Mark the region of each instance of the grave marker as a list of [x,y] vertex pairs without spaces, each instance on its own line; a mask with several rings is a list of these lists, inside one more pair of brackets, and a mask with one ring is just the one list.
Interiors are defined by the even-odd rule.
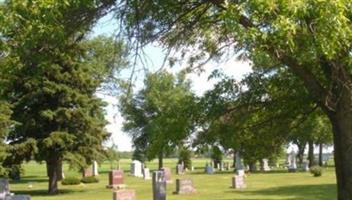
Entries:
[[136,160],[134,160],[133,162],[132,160],[131,167],[131,175],[137,177],[143,177],[142,170],[142,163],[140,161]]
[[296,172],[297,168],[296,159],[296,154],[294,150],[293,149],[289,155],[288,159],[289,163],[288,171],[291,172]]
[[31,197],[28,195],[15,195],[11,196],[7,196],[4,200],[31,200]]
[[246,188],[245,180],[244,176],[236,175],[232,177],[232,187],[236,189],[241,189]]
[[176,182],[176,192],[174,193],[179,194],[192,194],[196,192],[196,190],[193,184],[193,181],[190,179],[177,179]]
[[152,184],[153,190],[153,200],[166,200],[166,183],[165,172],[163,171],[157,171],[153,172],[153,177]]
[[113,192],[113,200],[136,200],[136,198],[135,191],[133,190],[118,190]]
[[113,170],[109,172],[109,185],[106,187],[111,188],[118,188],[125,187],[124,182],[123,171],[121,170]]
[[99,167],[97,162],[95,161],[93,161],[92,169],[93,173],[93,176],[98,176],[99,175],[98,171],[98,167]]
[[263,165],[263,169],[261,170],[266,171],[271,171],[271,170],[268,164],[268,159],[262,159]]
[[168,184],[171,183],[172,183],[171,174],[171,169],[167,167],[164,167],[160,170],[164,171],[164,173],[165,179]]
[[149,168],[143,168],[143,177],[146,181],[147,180],[151,179],[150,175],[150,171]]
[[214,170],[212,166],[208,165],[206,165],[205,170],[206,174],[213,174],[214,172]]

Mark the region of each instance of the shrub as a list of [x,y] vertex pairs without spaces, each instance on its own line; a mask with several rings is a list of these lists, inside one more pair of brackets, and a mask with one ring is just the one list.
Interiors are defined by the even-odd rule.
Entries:
[[62,185],[77,185],[81,183],[79,182],[81,182],[79,178],[75,177],[68,177],[62,180]]
[[322,176],[322,168],[319,166],[312,166],[310,169],[310,173],[313,174],[314,177],[318,177]]
[[81,180],[82,183],[98,183],[99,181],[100,180],[96,177],[94,176],[90,176],[88,177],[83,177]]

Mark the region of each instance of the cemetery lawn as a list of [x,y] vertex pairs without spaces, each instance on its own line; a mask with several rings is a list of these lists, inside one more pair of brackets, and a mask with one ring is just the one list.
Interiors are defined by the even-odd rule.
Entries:
[[[306,172],[288,173],[284,170],[275,171],[264,173],[257,173],[248,175],[246,179],[247,189],[239,190],[230,188],[231,184],[232,172],[218,172],[212,175],[204,174],[204,167],[207,160],[193,160],[193,164],[196,168],[194,172],[188,172],[184,175],[175,175],[176,160],[172,159],[165,159],[164,166],[172,168],[172,175],[173,183],[167,185],[167,200],[236,200],[259,199],[263,200],[276,199],[304,199],[308,200],[315,199],[325,199],[327,200],[336,199],[336,182],[333,168],[324,168],[323,176],[317,178]],[[73,186],[66,186],[59,184],[61,193],[56,196],[49,196],[46,194],[47,188],[47,181],[45,164],[39,164],[34,162],[30,162],[24,165],[25,169],[25,174],[20,182],[10,182],[10,188],[12,193],[19,194],[30,194],[33,200],[112,200],[112,190],[105,187],[108,183],[108,172],[110,168],[110,163],[104,163],[99,169],[99,174],[100,183],[84,184]],[[152,200],[152,181],[128,176],[130,160],[121,160],[121,167],[125,172],[125,183],[128,189],[136,189],[137,200]],[[187,195],[174,195],[175,187],[175,178],[192,178],[197,191],[197,194]],[[68,169],[68,165],[64,167],[66,177],[71,176],[80,177],[80,174],[73,170]],[[146,164],[152,170],[157,169],[157,161]],[[29,188],[30,183],[33,187]]]

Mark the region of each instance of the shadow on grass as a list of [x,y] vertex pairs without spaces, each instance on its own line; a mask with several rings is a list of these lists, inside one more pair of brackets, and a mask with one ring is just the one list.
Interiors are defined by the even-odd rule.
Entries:
[[[244,200],[253,199],[253,196],[261,196],[261,200],[267,200],[278,199],[279,196],[281,200],[282,199],[300,199],[305,200],[303,199],[309,200],[313,199],[326,200],[336,199],[336,184],[323,184],[319,185],[299,185],[289,186],[277,187],[259,190],[252,191],[240,190],[242,191],[235,190],[226,192],[229,193],[240,193],[249,197],[247,198],[236,198],[236,200]],[[217,199],[220,200],[235,200],[232,198],[225,198],[223,199]]]
[[31,183],[37,183],[48,182],[48,178],[44,177],[32,176],[24,176],[26,177],[22,177],[21,180],[10,180],[10,184],[21,184],[33,182]]
[[[49,191],[40,189],[41,190],[11,190],[11,193],[18,195],[24,194],[32,196],[53,196],[47,193]],[[56,195],[64,195],[68,194],[75,193],[83,192],[83,190],[76,190],[64,189],[60,189],[58,194]]]

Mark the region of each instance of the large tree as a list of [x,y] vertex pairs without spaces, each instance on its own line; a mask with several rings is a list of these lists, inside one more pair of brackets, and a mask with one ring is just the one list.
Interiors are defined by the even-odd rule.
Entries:
[[135,38],[143,43],[149,42],[158,39],[165,46],[176,49],[189,47],[197,49],[197,55],[193,55],[191,61],[204,57],[215,58],[226,53],[240,53],[252,61],[254,67],[263,68],[287,68],[304,82],[304,87],[308,90],[314,101],[328,117],[332,125],[334,140],[336,173],[338,189],[338,199],[352,199],[352,122],[352,75],[351,71],[352,9],[352,2],[348,0],[324,0],[320,1],[308,0],[287,1],[237,0],[193,0],[177,1],[171,0],[157,1],[149,1],[133,0],[131,1],[120,1],[120,16],[124,18],[128,36]]
[[11,156],[6,157],[8,163],[20,164],[24,160],[31,159],[33,154],[36,161],[46,161],[49,179],[48,192],[55,195],[59,190],[57,185],[59,168],[64,159],[71,164],[82,167],[88,164],[101,155],[103,150],[102,143],[109,135],[104,128],[106,124],[103,107],[105,103],[95,95],[97,89],[101,87],[107,75],[116,71],[110,69],[117,68],[116,56],[121,50],[120,46],[111,45],[113,41],[104,39],[82,43],[86,37],[88,32],[98,17],[102,15],[113,1],[76,1],[72,2],[40,1],[24,1],[6,1],[1,10],[6,19],[0,29],[1,41],[5,46],[5,55],[2,59],[1,66],[1,78],[4,82],[4,90],[2,95],[12,106],[11,119],[18,123],[11,129],[6,139],[11,147],[10,151]]
[[186,80],[184,74],[180,74],[176,77],[170,73],[163,71],[147,74],[144,84],[144,88],[134,95],[128,94],[121,98],[120,110],[125,120],[124,125],[124,129],[131,134],[136,151],[145,155],[150,160],[157,157],[159,160],[159,168],[163,168],[163,159],[164,155],[176,148],[193,131],[194,101],[194,96],[190,89],[190,82]]

